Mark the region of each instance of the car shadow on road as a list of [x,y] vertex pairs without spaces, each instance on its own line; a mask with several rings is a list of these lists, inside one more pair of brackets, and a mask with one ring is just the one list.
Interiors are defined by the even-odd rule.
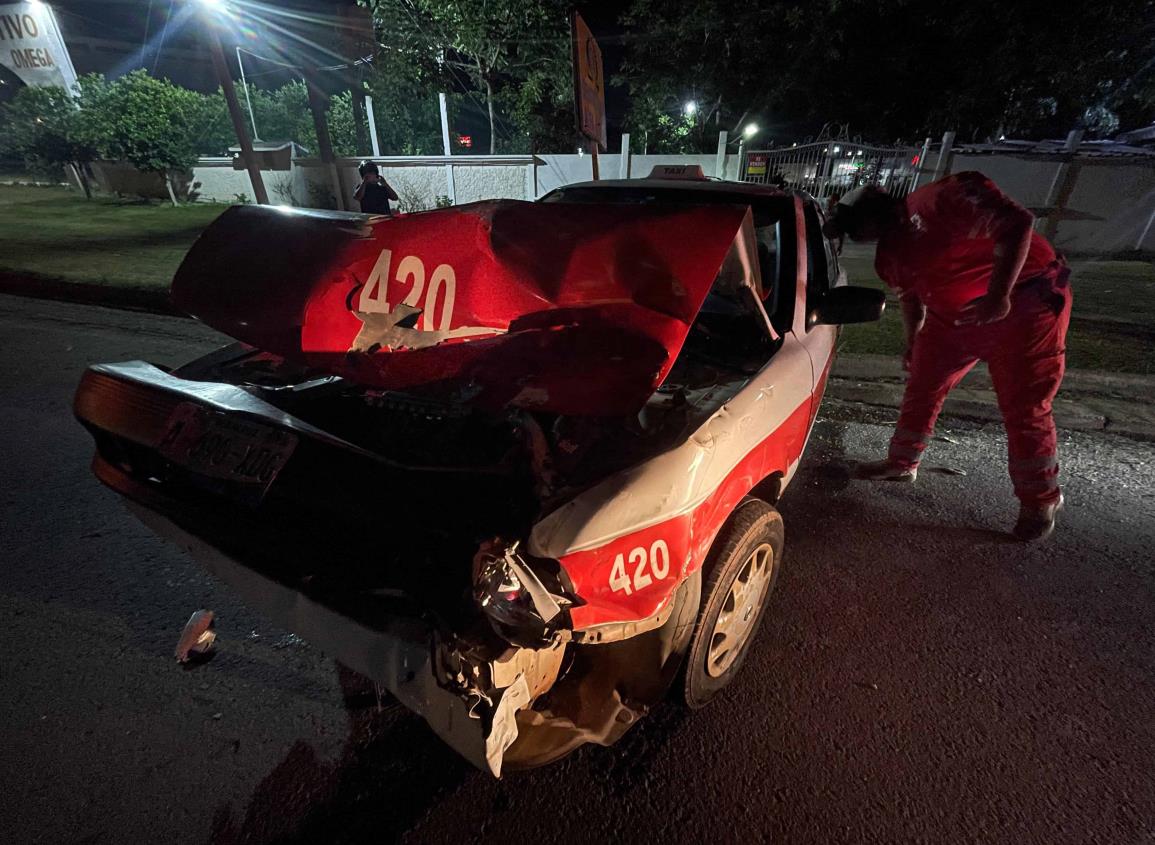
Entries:
[[[337,760],[323,760],[309,743],[299,739],[245,801],[222,803],[215,812],[209,841],[215,845],[236,845],[256,843],[351,843],[396,841],[420,822],[430,810],[472,778],[489,779],[444,744],[421,719],[388,698],[379,699],[372,682],[339,665],[338,670],[349,721],[349,734]],[[559,781],[572,777],[605,783],[614,795],[627,796],[650,779],[653,765],[690,712],[666,699],[610,749],[587,745],[555,765]],[[535,776],[532,771],[507,773],[507,784]],[[239,802],[245,806],[243,818],[234,809]]]
[[349,733],[338,759],[323,760],[309,743],[299,739],[249,796],[241,818],[230,801],[220,805],[214,815],[209,841],[215,845],[239,845],[243,843],[349,843],[394,841],[421,819],[439,798],[477,772],[436,737],[423,721],[385,696],[379,704],[372,682],[345,668],[337,666],[349,719]]

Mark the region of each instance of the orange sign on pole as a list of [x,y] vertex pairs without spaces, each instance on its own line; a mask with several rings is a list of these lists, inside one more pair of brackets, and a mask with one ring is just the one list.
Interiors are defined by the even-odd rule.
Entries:
[[579,13],[575,11],[572,17],[572,43],[576,108],[578,129],[592,144],[594,178],[598,179],[597,164],[598,151],[606,147],[605,107],[603,66],[601,50],[588,27]]

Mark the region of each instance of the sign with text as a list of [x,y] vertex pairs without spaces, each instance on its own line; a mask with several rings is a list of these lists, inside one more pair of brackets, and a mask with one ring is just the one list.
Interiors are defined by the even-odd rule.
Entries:
[[572,20],[572,42],[575,85],[575,100],[579,132],[605,150],[607,141],[606,130],[603,66],[601,50],[581,15],[575,11]]
[[72,92],[77,80],[75,70],[51,8],[39,1],[0,5],[0,64],[7,68],[29,86],[60,86]]

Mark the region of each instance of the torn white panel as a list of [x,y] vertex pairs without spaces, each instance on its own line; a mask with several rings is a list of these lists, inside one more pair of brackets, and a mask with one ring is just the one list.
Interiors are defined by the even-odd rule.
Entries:
[[373,352],[379,349],[397,350],[426,348],[453,339],[502,334],[502,330],[483,326],[468,326],[447,330],[424,330],[398,325],[403,321],[421,314],[421,309],[400,302],[389,312],[354,312],[363,324],[351,347],[353,352]]
[[518,734],[516,719],[516,713],[529,705],[531,695],[524,675],[519,675],[512,685],[500,691],[496,698],[496,704],[487,742],[486,755],[489,770],[496,777],[500,777],[502,762],[505,753],[517,738]]

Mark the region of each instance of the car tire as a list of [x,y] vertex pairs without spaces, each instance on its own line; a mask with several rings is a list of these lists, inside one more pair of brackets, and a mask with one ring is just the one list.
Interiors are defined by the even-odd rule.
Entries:
[[784,543],[783,521],[777,510],[762,501],[751,499],[740,505],[716,538],[706,561],[703,597],[684,669],[683,698],[690,709],[702,708],[737,675],[756,636],[780,570]]

